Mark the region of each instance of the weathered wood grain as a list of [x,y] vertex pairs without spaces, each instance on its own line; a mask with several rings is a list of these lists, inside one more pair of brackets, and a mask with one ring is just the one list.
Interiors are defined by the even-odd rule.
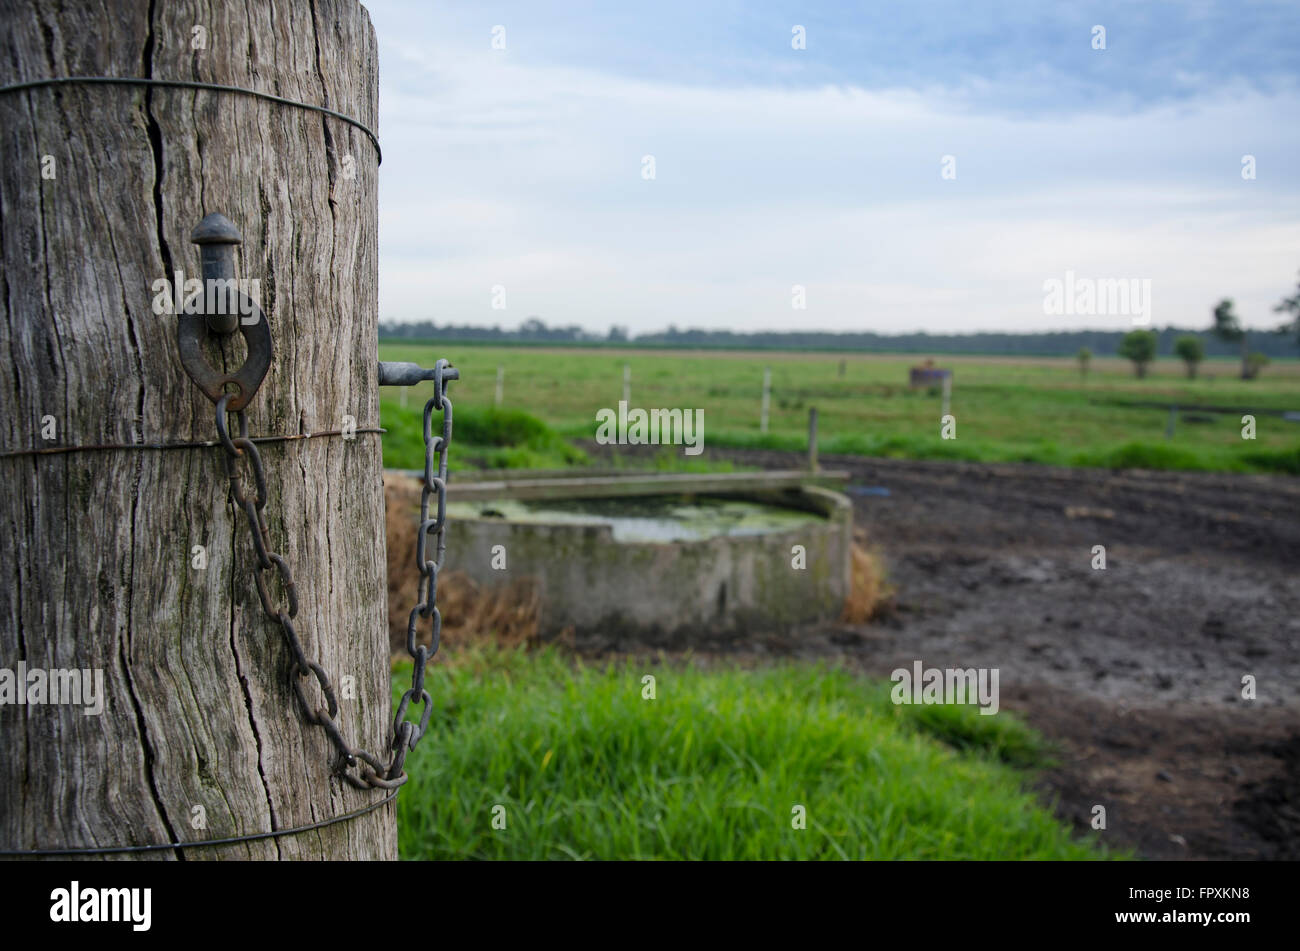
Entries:
[[[54,445],[194,441],[214,438],[214,409],[178,364],[174,316],[153,314],[153,283],[179,269],[198,277],[198,257],[188,232],[208,212],[221,211],[243,231],[237,274],[258,279],[276,350],[270,371],[248,410],[252,435],[338,430],[347,414],[361,427],[377,425],[377,219],[375,149],[361,131],[318,113],[215,91],[74,86],[0,95],[0,298],[0,452]],[[218,449],[122,450],[0,458],[0,666],[103,668],[108,698],[104,716],[86,716],[75,706],[0,706],[0,849],[141,844],[259,832],[322,820],[382,798],[339,783],[323,731],[303,724],[291,693],[283,634],[263,616],[249,575],[254,559],[243,515],[230,502]],[[324,106],[377,128],[377,46],[368,15],[355,0],[175,0],[117,0],[61,5],[9,1],[0,38],[0,84],[63,75],[145,76],[237,85]],[[271,541],[292,566],[300,595],[299,636],[338,685],[351,676],[356,691],[340,693],[340,725],[352,744],[386,753],[390,727],[379,437],[360,433],[354,440],[326,437],[265,445]],[[185,850],[183,858],[394,858],[397,849],[392,805],[365,817],[305,834],[228,847]],[[207,547],[207,570],[190,567],[195,544]],[[222,355],[231,369],[243,358],[241,341]],[[42,418],[56,421],[56,439],[42,440]],[[52,156],[56,178],[42,178],[42,156]],[[206,49],[194,49],[195,26],[205,30]],[[191,824],[198,806],[206,813],[206,828]]]

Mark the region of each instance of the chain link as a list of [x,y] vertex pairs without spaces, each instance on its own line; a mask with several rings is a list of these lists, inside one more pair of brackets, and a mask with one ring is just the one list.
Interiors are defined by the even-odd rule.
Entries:
[[[439,647],[441,619],[436,603],[437,574],[445,555],[447,455],[452,433],[452,404],[445,394],[446,383],[460,376],[444,359],[435,364],[435,391],[424,410],[425,469],[421,503],[421,521],[416,551],[425,596],[412,611],[408,625],[407,649],[414,663],[412,684],[399,701],[394,719],[388,764],[372,752],[349,746],[337,722],[339,707],[332,682],[323,668],[307,656],[293,622],[299,611],[297,589],[287,561],[272,548],[265,512],[267,489],[264,466],[256,444],[249,438],[246,413],[238,410],[239,436],[230,437],[226,410],[229,394],[216,403],[216,424],[232,498],[245,513],[256,558],[252,579],[265,615],[280,625],[291,655],[290,680],[305,722],[322,728],[339,758],[336,768],[343,780],[360,789],[397,789],[409,779],[403,763],[427,731],[432,712],[432,700],[424,684],[427,665]],[[278,574],[288,610],[278,606],[267,587],[266,573]],[[418,618],[432,616],[431,647],[416,643]],[[240,471],[240,460],[246,460],[254,482],[254,497],[248,498]],[[424,705],[418,724],[404,718],[411,704]],[[308,696],[310,679],[315,679],[323,702],[314,705]],[[436,560],[426,558],[426,539],[431,532],[436,538]],[[432,412],[442,411],[441,435],[432,434]],[[437,518],[429,519],[430,499],[437,495]]]

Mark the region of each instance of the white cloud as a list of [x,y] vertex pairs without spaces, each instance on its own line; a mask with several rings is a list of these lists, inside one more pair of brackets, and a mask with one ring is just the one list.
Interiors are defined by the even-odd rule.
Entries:
[[[411,32],[381,35],[381,131],[386,156],[380,179],[381,317],[512,325],[530,316],[602,330],[615,321],[639,331],[678,327],[912,330],[1056,329],[1059,320],[1042,314],[1042,281],[1071,269],[1082,276],[1151,278],[1157,323],[1205,324],[1215,299],[1232,295],[1249,325],[1274,326],[1271,306],[1291,285],[1300,259],[1300,154],[1296,99],[1232,89],[1218,97],[1124,116],[1079,113],[1034,119],[964,113],[960,91],[698,87],[625,78],[580,68],[533,65],[516,51],[475,53],[420,44]],[[1247,151],[1259,158],[1259,181],[1242,182],[1238,162]],[[808,285],[809,310],[790,311],[790,284]],[[508,287],[508,311],[489,309],[494,283]],[[940,157],[957,156],[958,180],[940,180]],[[641,155],[655,154],[658,179],[641,180]]]

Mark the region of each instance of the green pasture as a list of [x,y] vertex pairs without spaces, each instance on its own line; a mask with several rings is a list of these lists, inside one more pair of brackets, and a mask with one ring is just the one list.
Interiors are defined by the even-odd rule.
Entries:
[[[597,350],[495,347],[452,342],[445,346],[399,343],[380,344],[381,359],[412,360],[429,366],[441,355],[461,368],[462,380],[452,385],[456,406],[467,419],[492,407],[498,366],[505,368],[503,409],[526,411],[567,437],[592,439],[598,409],[616,407],[622,396],[624,364],[630,365],[632,407],[702,408],[705,420],[705,445],[805,449],[809,407],[819,409],[820,451],[917,458],[1039,462],[1048,464],[1300,473],[1300,424],[1264,412],[1269,410],[1300,411],[1300,361],[1274,361],[1254,382],[1237,380],[1234,360],[1206,360],[1197,380],[1186,379],[1182,362],[1169,357],[1155,361],[1146,379],[1136,379],[1127,360],[1095,358],[1086,379],[1071,358],[938,357],[936,365],[953,369],[952,413],[956,420],[956,439],[941,439],[941,396],[938,389],[912,389],[907,372],[920,358],[899,355]],[[503,446],[477,463],[489,467],[535,467],[580,461],[552,442],[539,448]],[[1168,409],[1123,405],[1131,402],[1238,407],[1256,411],[1256,439],[1243,440],[1240,414],[1177,413],[1173,437],[1167,439]],[[396,388],[382,391],[384,422],[394,433],[416,419],[431,384],[406,393],[405,414]],[[772,370],[769,432],[760,433],[760,401],[764,367]],[[406,453],[388,452],[389,463],[418,467],[423,459],[417,443],[413,462]]]

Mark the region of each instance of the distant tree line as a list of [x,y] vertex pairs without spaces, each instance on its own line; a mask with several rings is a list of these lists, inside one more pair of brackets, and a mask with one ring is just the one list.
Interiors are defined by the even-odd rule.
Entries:
[[[453,340],[508,344],[562,344],[588,346],[762,350],[880,351],[903,353],[985,354],[1075,356],[1083,349],[1095,356],[1120,356],[1125,331],[1084,331],[946,334],[794,331],[745,333],[726,330],[679,329],[673,325],[663,332],[632,336],[624,326],[613,326],[607,334],[594,333],[576,325],[550,327],[537,317],[530,317],[517,329],[436,323],[432,321],[379,324],[380,340]],[[1200,339],[1206,356],[1238,356],[1241,345],[1205,329],[1169,327],[1155,331],[1157,356],[1175,356],[1178,338],[1193,337]],[[1251,333],[1250,349],[1270,357],[1297,357],[1297,335],[1262,331]]]
[[499,324],[491,327],[446,324],[440,326],[432,321],[410,322],[380,322],[378,332],[380,339],[409,340],[460,340],[511,343],[525,342],[598,344],[603,343],[625,343],[628,338],[626,328],[612,326],[608,335],[592,333],[577,325],[549,327],[539,318],[531,317],[516,329],[503,329]]

